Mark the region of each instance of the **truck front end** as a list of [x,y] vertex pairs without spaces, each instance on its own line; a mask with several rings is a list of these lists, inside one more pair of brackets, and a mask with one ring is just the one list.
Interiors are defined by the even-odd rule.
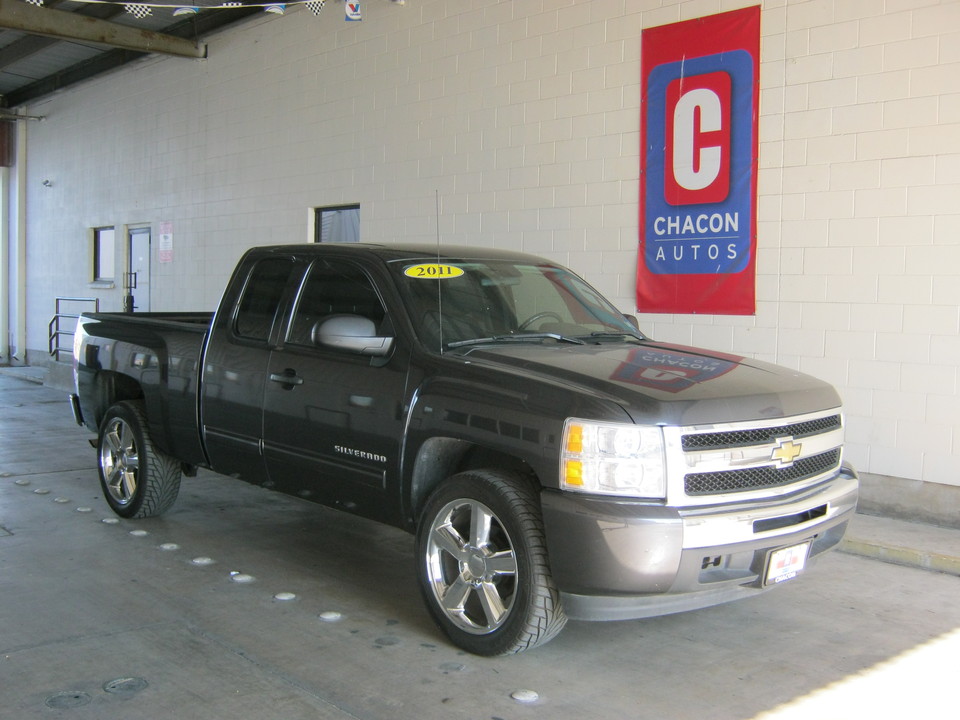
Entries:
[[399,256],[391,265],[428,360],[426,390],[410,412],[418,458],[411,483],[424,596],[439,625],[462,647],[483,654],[515,652],[549,640],[568,618],[595,620],[632,619],[691,610],[753,595],[790,581],[841,540],[858,501],[857,474],[843,462],[844,423],[840,397],[829,384],[794,370],[731,354],[655,342],[585,282],[559,266],[528,256],[475,249],[457,255]]
[[569,419],[565,425],[559,471],[560,490],[542,492],[544,521],[553,571],[568,618],[606,620],[638,618],[700,608],[756,594],[796,577],[819,555],[839,544],[856,507],[859,483],[855,471],[843,463],[843,416],[838,406],[824,410],[767,420],[677,425],[637,425]]

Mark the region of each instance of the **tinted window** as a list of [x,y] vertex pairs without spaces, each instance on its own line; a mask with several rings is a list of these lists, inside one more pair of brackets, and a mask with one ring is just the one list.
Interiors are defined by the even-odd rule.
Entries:
[[370,280],[358,267],[339,261],[320,260],[316,262],[311,269],[300,295],[287,341],[294,344],[311,345],[313,328],[323,320],[334,315],[356,315],[371,319],[379,329],[386,315],[379,297]]
[[424,264],[413,261],[396,262],[392,265],[418,331],[427,347],[440,347],[477,338],[543,333],[590,337],[592,333],[609,333],[633,335],[635,331],[619,311],[577,276],[562,268],[550,265],[531,265],[500,260],[475,260],[459,261],[450,259],[444,262],[462,272],[438,277],[414,272]]
[[235,333],[242,337],[265,341],[269,338],[271,330],[281,307],[281,301],[291,273],[295,266],[289,259],[279,258],[269,258],[257,262],[249,276],[239,303],[235,323]]

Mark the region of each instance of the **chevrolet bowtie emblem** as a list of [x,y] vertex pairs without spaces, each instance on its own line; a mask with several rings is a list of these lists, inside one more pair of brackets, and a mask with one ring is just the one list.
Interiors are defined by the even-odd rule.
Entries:
[[792,465],[795,459],[800,455],[802,448],[802,444],[793,442],[792,438],[785,438],[780,440],[774,448],[771,454],[771,459],[777,461],[778,466],[785,467]]

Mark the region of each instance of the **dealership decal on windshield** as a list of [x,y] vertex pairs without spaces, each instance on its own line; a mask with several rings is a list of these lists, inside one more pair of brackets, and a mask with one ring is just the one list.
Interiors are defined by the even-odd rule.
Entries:
[[642,31],[642,131],[640,219],[640,252],[638,264],[637,303],[641,312],[753,314],[755,305],[756,206],[758,90],[760,10],[759,6]]

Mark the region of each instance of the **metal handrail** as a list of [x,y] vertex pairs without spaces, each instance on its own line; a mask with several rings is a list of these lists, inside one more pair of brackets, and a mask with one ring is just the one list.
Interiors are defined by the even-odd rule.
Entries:
[[[93,304],[93,312],[99,312],[99,298],[71,297],[56,297],[55,302],[55,313],[48,325],[48,344],[49,354],[59,363],[61,351],[72,353],[72,343],[66,347],[62,346],[60,340],[61,336],[73,336],[76,331],[76,320],[80,317],[80,312],[67,313],[62,311],[62,304],[69,303]],[[61,319],[74,319],[73,329],[62,329],[60,323]]]

